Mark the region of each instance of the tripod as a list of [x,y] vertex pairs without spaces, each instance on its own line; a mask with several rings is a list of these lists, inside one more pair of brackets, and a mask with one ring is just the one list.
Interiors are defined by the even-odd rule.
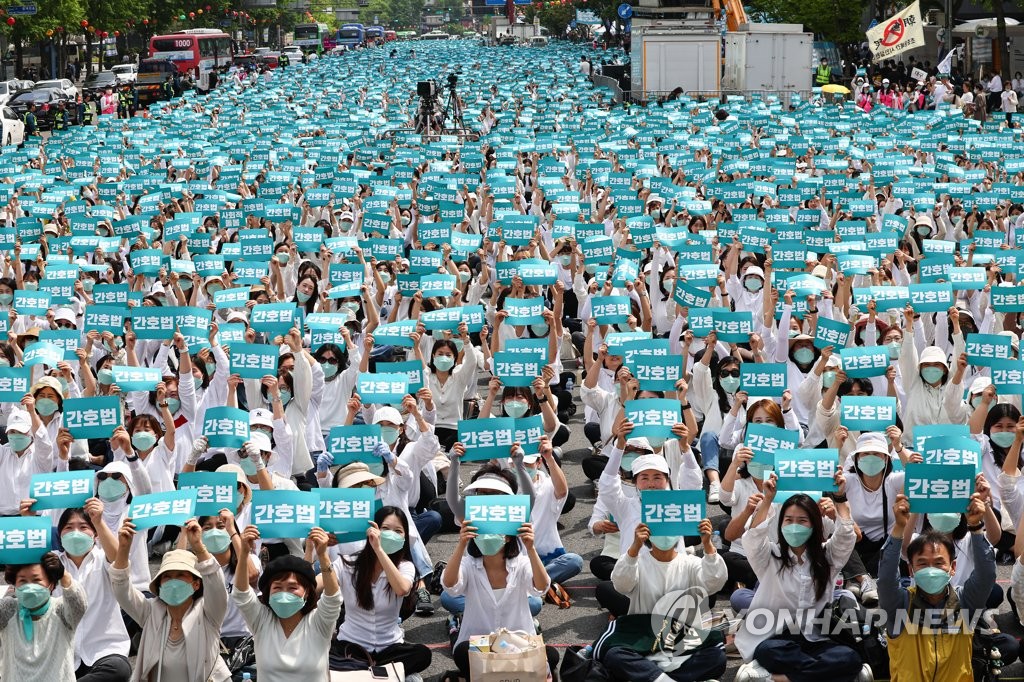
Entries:
[[458,129],[462,129],[465,127],[464,123],[462,106],[456,92],[455,85],[451,84],[448,88],[448,94],[443,114],[444,120],[451,119],[453,128]]

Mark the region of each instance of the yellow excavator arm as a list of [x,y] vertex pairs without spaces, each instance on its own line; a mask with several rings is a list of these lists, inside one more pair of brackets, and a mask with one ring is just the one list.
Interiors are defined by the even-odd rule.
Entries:
[[731,32],[737,31],[742,24],[748,23],[748,19],[742,4],[741,0],[712,0],[712,5],[714,9],[716,17],[720,17],[724,7],[727,30]]

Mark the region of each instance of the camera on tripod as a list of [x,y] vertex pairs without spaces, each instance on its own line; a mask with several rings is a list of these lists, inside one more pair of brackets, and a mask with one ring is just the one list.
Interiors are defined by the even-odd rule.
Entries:
[[[446,122],[450,119],[455,126],[462,126],[462,111],[456,91],[459,77],[454,73],[447,75],[445,87],[436,79],[417,82],[416,92],[421,101],[419,110],[415,120],[415,128],[417,132],[441,131],[446,129]],[[447,104],[440,101],[443,90],[447,90],[448,96]]]

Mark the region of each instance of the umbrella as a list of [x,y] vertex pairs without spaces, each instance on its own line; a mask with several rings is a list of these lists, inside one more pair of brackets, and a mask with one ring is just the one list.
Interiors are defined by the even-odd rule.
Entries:
[[821,88],[822,92],[827,93],[844,94],[849,94],[850,92],[849,88],[839,84],[828,84]]

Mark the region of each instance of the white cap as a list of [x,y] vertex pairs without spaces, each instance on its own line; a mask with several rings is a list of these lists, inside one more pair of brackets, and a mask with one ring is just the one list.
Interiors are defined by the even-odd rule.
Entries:
[[271,411],[263,408],[257,408],[249,411],[249,420],[250,426],[262,426],[273,427],[273,416]]
[[405,423],[400,413],[396,408],[389,406],[385,406],[375,411],[372,422],[374,424],[378,424],[385,421],[398,425]]
[[482,490],[497,491],[503,494],[510,495],[514,494],[511,488],[506,480],[500,476],[495,474],[485,474],[464,488],[463,493],[466,494],[476,491]]
[[18,409],[11,413],[7,421],[6,430],[9,432],[13,431],[24,434],[28,434],[32,432],[31,419],[26,411]]
[[969,393],[973,395],[981,394],[988,386],[992,385],[992,382],[990,378],[985,376],[977,376],[970,385]]
[[812,276],[820,278],[825,279],[828,273],[828,268],[823,265],[818,265],[813,268],[812,272]]
[[921,213],[916,215],[915,214],[914,223],[915,227],[923,224],[927,225],[934,230],[934,221],[931,216],[926,213]]
[[540,454],[533,454],[529,455],[524,455],[523,460],[524,464],[533,464],[537,462],[540,458]]
[[653,203],[663,203],[663,199],[659,195],[655,194],[650,194],[646,200],[646,204],[649,205]]
[[835,354],[831,354],[826,362],[826,368],[837,368],[841,367],[841,360],[839,356]]
[[261,431],[250,432],[249,441],[262,452],[272,452],[272,445],[270,436]]
[[1006,330],[998,332],[998,336],[1005,336],[1011,339],[1011,345],[1014,350],[1019,350],[1019,339],[1013,331]]
[[743,276],[744,278],[752,276],[757,276],[763,279],[766,277],[762,268],[758,266],[750,266],[745,272]]
[[890,84],[890,80],[886,78],[885,77],[882,81],[883,86],[884,85],[886,85]]
[[666,458],[660,455],[650,454],[652,455],[642,455],[636,458],[632,464],[631,471],[634,477],[644,471],[648,471],[652,470],[661,472],[667,475],[669,474],[669,469]]
[[868,432],[860,434],[853,454],[870,453],[874,453],[881,454],[887,457],[889,453],[889,447],[888,443],[883,435],[877,432]]
[[238,322],[247,323],[248,319],[245,313],[237,310],[230,312],[227,318],[227,323]]
[[62,308],[57,309],[54,315],[54,320],[67,322],[73,325],[77,324],[76,316],[71,309],[62,307]]
[[946,354],[943,350],[936,346],[929,346],[924,349],[920,356],[919,364],[940,363],[948,368]]
[[651,453],[655,450],[646,437],[634,437],[627,440],[626,447],[631,447],[645,450]]

